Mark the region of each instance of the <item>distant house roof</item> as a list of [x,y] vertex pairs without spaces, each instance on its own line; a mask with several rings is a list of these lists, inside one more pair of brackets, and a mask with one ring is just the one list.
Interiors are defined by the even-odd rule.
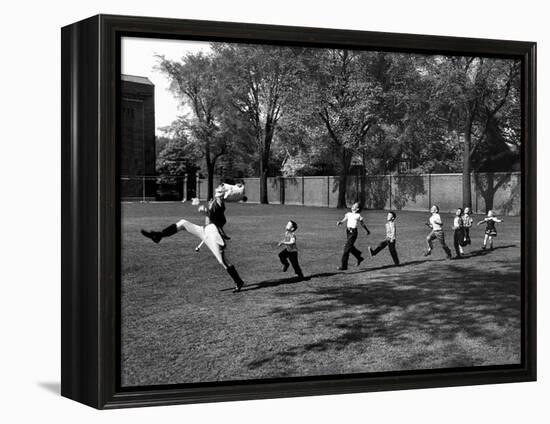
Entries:
[[150,85],[154,86],[154,84],[146,77],[122,74],[122,80],[125,81],[137,83],[142,84]]

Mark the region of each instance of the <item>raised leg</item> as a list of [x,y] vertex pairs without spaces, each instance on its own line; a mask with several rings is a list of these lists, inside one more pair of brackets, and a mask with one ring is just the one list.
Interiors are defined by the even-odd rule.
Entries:
[[373,257],[374,256],[376,255],[387,246],[390,244],[389,240],[386,239],[378,244],[378,245],[375,249],[371,249],[371,253]]
[[285,249],[281,251],[278,256],[279,256],[280,261],[283,265],[283,272],[286,272],[290,264],[289,264],[288,260],[289,256],[289,252]]

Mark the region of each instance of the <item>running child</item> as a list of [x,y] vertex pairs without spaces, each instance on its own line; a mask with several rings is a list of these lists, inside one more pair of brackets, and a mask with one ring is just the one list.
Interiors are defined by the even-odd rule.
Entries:
[[362,252],[357,249],[354,245],[358,235],[358,231],[357,226],[360,225],[364,228],[368,236],[370,232],[366,226],[362,217],[359,212],[359,203],[354,203],[351,208],[351,212],[346,213],[343,219],[337,222],[337,226],[339,226],[345,221],[347,221],[347,228],[346,232],[347,236],[347,240],[344,249],[341,260],[341,266],[337,267],[338,270],[347,270],[350,252],[357,260],[357,267],[363,261]]
[[278,246],[286,246],[278,255],[281,263],[283,264],[283,272],[286,272],[291,264],[293,268],[296,275],[301,279],[305,278],[304,277],[298,261],[298,251],[296,245],[296,237],[295,233],[297,229],[297,223],[291,220],[287,224],[285,228],[285,232],[284,239],[278,243]]
[[427,243],[427,249],[424,256],[429,256],[433,248],[432,240],[436,239],[438,240],[448,259],[452,258],[451,252],[446,244],[443,229],[443,224],[441,218],[439,214],[439,207],[435,205],[430,208],[431,215],[426,225],[430,227],[432,230],[429,234],[426,239]]
[[453,238],[453,242],[456,255],[456,259],[460,259],[464,252],[462,246],[464,242],[464,237],[462,216],[463,212],[462,208],[458,208],[455,215],[453,222],[453,227],[454,233]]
[[371,256],[375,256],[382,250],[387,246],[389,250],[395,265],[397,266],[399,265],[399,261],[396,249],[396,227],[395,222],[396,218],[396,214],[394,211],[390,211],[387,216],[387,221],[385,225],[386,233],[386,237],[374,250],[369,246],[368,248]]
[[478,226],[486,222],[486,227],[483,245],[481,249],[485,250],[487,246],[487,242],[489,242],[490,248],[492,251],[493,247],[493,238],[497,237],[496,225],[494,224],[499,223],[504,221],[494,216],[494,212],[489,209],[487,217],[477,223]]
[[468,206],[464,209],[464,213],[462,217],[462,218],[464,237],[464,246],[469,245],[471,244],[470,233],[470,228],[472,227],[474,219],[471,215],[471,210]]

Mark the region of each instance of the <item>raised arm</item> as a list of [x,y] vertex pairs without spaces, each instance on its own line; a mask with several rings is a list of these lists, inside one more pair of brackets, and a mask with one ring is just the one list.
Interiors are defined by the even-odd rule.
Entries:
[[486,223],[486,221],[485,217],[484,219],[478,222],[477,224],[478,226],[484,223],[485,221]]

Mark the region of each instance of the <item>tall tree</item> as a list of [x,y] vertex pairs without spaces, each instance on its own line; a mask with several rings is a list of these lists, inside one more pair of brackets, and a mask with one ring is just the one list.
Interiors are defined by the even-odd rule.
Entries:
[[371,64],[375,53],[345,50],[327,49],[318,51],[308,59],[311,81],[307,95],[303,97],[309,104],[304,107],[318,120],[322,123],[338,159],[338,195],[337,208],[346,208],[346,191],[348,175],[352,159],[358,148],[365,140],[371,126],[377,122],[376,109],[379,99],[381,88],[372,75]]
[[431,71],[438,82],[438,96],[443,100],[441,109],[447,117],[450,127],[454,128],[462,135],[463,141],[462,159],[463,163],[463,205],[468,207],[472,205],[471,184],[472,160],[477,150],[486,142],[491,121],[502,119],[506,109],[519,101],[513,98],[519,95],[519,82],[520,69],[518,61],[506,59],[495,59],[475,57],[438,57],[433,57]]
[[222,70],[220,74],[228,103],[238,112],[242,120],[247,125],[249,137],[256,143],[259,164],[260,184],[260,203],[268,203],[267,182],[272,143],[280,122],[285,113],[285,108],[298,93],[298,89],[301,83],[302,70],[297,59],[301,49],[294,48],[254,45],[218,44],[213,46],[216,61],[220,66]]
[[196,172],[198,168],[197,164],[201,158],[201,153],[196,143],[192,142],[189,137],[186,122],[183,118],[177,118],[170,126],[161,128],[163,135],[157,138],[156,143],[157,149],[156,170],[162,176],[182,176],[186,174]]
[[171,81],[170,88],[175,96],[192,112],[194,118],[188,125],[189,129],[201,152],[206,166],[208,183],[208,199],[213,197],[214,175],[218,159],[229,151],[229,142],[231,138],[227,132],[222,129],[222,117],[224,108],[222,90],[219,83],[219,70],[211,55],[200,53],[189,53],[179,61],[171,61],[160,55],[158,67]]

